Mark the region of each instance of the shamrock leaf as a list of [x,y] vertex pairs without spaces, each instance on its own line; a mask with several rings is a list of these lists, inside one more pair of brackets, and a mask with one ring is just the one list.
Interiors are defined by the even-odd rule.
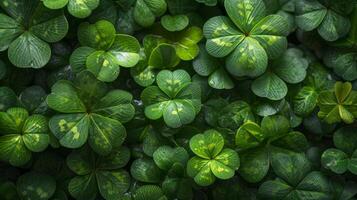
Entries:
[[324,56],[324,63],[329,67],[333,69],[335,73],[347,81],[352,81],[357,80],[357,54],[355,51],[343,50],[328,50]]
[[97,79],[106,82],[112,82],[118,77],[120,70],[120,66],[129,68],[135,66],[138,62],[140,58],[139,53],[140,49],[140,45],[136,38],[125,34],[117,34],[114,25],[108,21],[100,20],[94,24],[84,23],[81,24],[78,31],[78,38],[82,46],[76,49],[72,54],[70,59],[70,63],[75,71],[78,72],[87,69],[95,75]]
[[296,19],[297,26],[305,31],[311,31],[317,29],[320,36],[324,39],[328,41],[334,41],[347,35],[350,29],[351,25],[350,20],[345,16],[352,12],[353,7],[351,0],[344,0],[337,2],[329,0],[321,0],[323,1],[315,0],[310,1],[308,0],[303,0],[301,1],[296,1],[296,10],[297,14]]
[[354,127],[344,127],[337,130],[334,134],[333,138],[334,144],[337,148],[330,148],[324,151],[321,157],[321,162],[324,167],[331,170],[335,173],[340,174],[345,173],[347,170],[354,174],[357,174],[357,137],[353,134],[355,129]]
[[302,154],[291,155],[282,153],[278,153],[272,161],[272,166],[274,171],[278,177],[276,179],[267,181],[262,184],[259,188],[259,195],[267,199],[309,199],[318,199],[316,200],[328,199],[331,197],[329,192],[329,184],[328,180],[321,172],[315,171],[310,171],[310,165],[306,157]]
[[135,21],[140,25],[144,27],[148,27],[152,25],[155,21],[156,17],[158,17],[162,15],[166,12],[167,6],[166,1],[164,0],[137,0],[134,6],[134,11],[133,13]]
[[135,190],[135,191],[133,195],[133,199],[136,200],[167,200],[167,198],[164,194],[162,190],[159,186],[153,185],[144,185]]
[[161,37],[165,43],[172,44],[175,48],[177,56],[182,60],[187,61],[193,60],[199,53],[199,48],[198,44],[201,40],[203,36],[202,31],[199,27],[195,26],[190,26],[180,31],[174,32],[168,31],[159,24],[154,27],[153,28],[153,35],[158,36],[156,37]]
[[354,90],[353,92],[351,83],[347,82],[343,83],[341,82],[337,82],[334,87],[334,90],[327,90],[320,93],[318,99],[318,105],[320,109],[318,116],[328,123],[330,124],[342,121],[349,124],[352,123],[357,116],[357,94]]
[[75,177],[71,179],[68,185],[68,191],[73,197],[79,200],[91,199],[93,200],[97,197],[98,189],[101,196],[106,199],[115,199],[119,196],[124,194],[129,188],[130,184],[130,175],[124,170],[120,168],[124,167],[127,164],[130,158],[130,152],[128,148],[124,147],[114,149],[110,154],[103,156],[97,156],[87,148],[76,150],[69,154],[66,161],[68,166],[76,175]]
[[218,123],[220,127],[227,128],[234,130],[238,129],[244,122],[249,121],[254,121],[255,117],[251,108],[248,103],[247,103],[243,101],[235,101],[231,103],[222,108],[219,112]]
[[200,51],[198,56],[193,62],[193,67],[196,72],[197,73],[201,76],[208,76],[208,83],[212,88],[219,89],[231,89],[235,86],[231,78],[223,68],[221,62],[215,58],[209,55],[205,50],[203,45],[200,45]]
[[141,94],[141,98],[145,106],[145,114],[149,119],[156,120],[163,117],[166,124],[170,127],[177,128],[183,125],[191,123],[200,110],[201,103],[200,92],[200,87],[197,85],[191,82],[191,78],[187,72],[183,70],[170,71],[166,70],[162,70],[157,76],[157,80],[156,81],[158,86],[152,86],[145,88]]
[[185,15],[176,15],[172,16],[170,15],[166,15],[161,18],[161,25],[167,30],[172,32],[179,31],[180,31],[186,28],[189,24],[189,18]]
[[17,182],[17,190],[22,198],[23,199],[30,199],[47,200],[51,198],[54,194],[56,189],[56,183],[52,176],[50,176],[46,174],[35,172],[28,172],[19,177],[18,181]]
[[300,49],[290,48],[278,59],[272,63],[271,70],[265,73],[261,76],[253,81],[251,88],[254,93],[258,96],[267,98],[271,100],[280,100],[284,98],[287,94],[288,90],[287,83],[292,84],[296,84],[303,81],[306,76],[306,70],[309,65],[308,61],[303,57],[303,53]]
[[234,176],[236,170],[239,168],[240,162],[238,154],[234,150],[226,148],[223,149],[224,145],[224,140],[221,134],[214,130],[207,130],[202,134],[198,134],[190,139],[190,149],[197,155],[189,160],[187,164],[187,172],[189,176],[193,178],[198,185],[205,186],[211,185],[215,181],[216,177],[220,179],[228,179]]
[[1,160],[7,161],[12,165],[17,166],[21,166],[27,163],[31,158],[32,152],[40,152],[45,150],[49,144],[49,140],[47,120],[44,116],[40,115],[33,115],[29,116],[29,113],[23,108],[14,107],[9,109],[5,112],[0,112],[0,132],[2,135],[0,138],[0,156]]
[[131,166],[130,171],[133,178],[139,181],[149,183],[158,183],[162,181],[163,177],[163,172],[155,163],[152,159],[146,158],[141,158],[134,160],[134,161]]
[[92,11],[97,8],[100,2],[100,0],[42,0],[44,5],[48,8],[51,9],[59,9],[64,7],[67,5],[68,12],[72,15],[78,18],[85,18],[91,15]]
[[126,91],[120,90],[113,90],[109,91],[105,83],[98,81],[90,72],[84,71],[79,73],[73,83],[65,80],[59,81],[52,87],[52,92],[47,98],[47,103],[49,107],[61,113],[53,116],[50,120],[49,125],[50,129],[57,138],[62,146],[69,148],[79,148],[87,141],[94,151],[102,155],[110,153],[112,149],[121,145],[126,137],[126,132],[122,123],[128,122],[134,115],[134,108],[131,103],[132,99],[132,95]]
[[244,123],[237,131],[235,140],[237,146],[240,150],[241,160],[240,174],[247,182],[260,182],[266,175],[270,167],[272,161],[278,153],[282,152],[295,153],[303,152],[308,146],[306,138],[302,133],[293,131],[289,132],[290,124],[286,117],[278,115],[264,117],[260,126],[258,124],[249,121]]
[[268,64],[268,58],[274,59],[281,55],[287,47],[287,39],[288,31],[286,28],[288,25],[286,19],[278,15],[266,15],[266,9],[263,1],[257,0],[225,0],[225,8],[229,17],[221,16],[213,17],[206,22],[203,29],[205,37],[207,38],[206,49],[209,54],[216,57],[223,57],[228,56],[226,60],[226,68],[233,76],[244,76],[255,77],[264,73]]
[[141,59],[137,65],[131,69],[131,76],[134,78],[135,82],[142,86],[146,87],[154,83],[157,75],[157,70],[164,69],[170,69],[176,67],[180,62],[180,58],[176,55],[176,51],[174,46],[165,42],[163,39],[152,35],[147,35],[143,40],[143,45],[144,47],[141,52]]
[[0,6],[7,14],[1,13],[0,16],[0,31],[2,32],[2,36],[0,39],[0,51],[4,51],[8,49],[8,56],[11,63],[20,68],[40,68],[44,66],[49,62],[51,55],[51,49],[48,43],[51,43],[59,41],[67,35],[68,27],[68,22],[62,11],[53,11],[45,8],[39,0],[28,1],[24,0],[19,0],[15,1],[4,1],[0,2]]

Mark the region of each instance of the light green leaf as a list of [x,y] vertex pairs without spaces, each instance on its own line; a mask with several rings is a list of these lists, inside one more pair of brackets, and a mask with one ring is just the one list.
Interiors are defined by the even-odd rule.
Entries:
[[161,18],[161,25],[167,30],[172,32],[179,31],[183,30],[184,29],[188,26],[189,22],[189,18],[185,15],[166,15]]
[[58,9],[62,8],[66,6],[69,0],[42,0],[43,4],[48,8],[53,9]]
[[235,142],[238,148],[246,149],[258,146],[264,139],[266,136],[263,134],[261,129],[260,126],[253,122],[249,121],[240,126],[240,127],[237,131],[235,139]]
[[314,88],[307,86],[306,86],[302,88],[294,98],[294,110],[297,115],[306,116],[310,114],[313,111],[317,104],[318,95],[317,90],[316,92]]
[[174,46],[169,44],[164,44],[166,43],[158,45],[156,48],[154,48],[150,55],[148,62],[149,68],[152,67],[156,69],[166,69],[173,68],[179,64],[180,62],[180,58],[176,55],[176,51]]
[[180,147],[173,148],[169,146],[161,146],[154,152],[153,157],[154,160],[157,166],[161,169],[167,171],[171,169],[175,163],[179,163],[183,166],[185,166],[189,156],[187,152],[184,148]]
[[163,117],[165,122],[169,127],[176,128],[181,127],[182,125],[191,123],[194,119],[196,114],[195,111],[195,107],[189,102],[185,100],[175,100],[167,103],[163,112]]
[[24,165],[30,161],[31,157],[31,153],[26,147],[20,135],[8,134],[10,135],[5,135],[0,137],[0,156],[1,160],[9,162],[11,165],[16,166],[20,166]]
[[172,98],[174,98],[178,93],[181,90],[185,87],[191,82],[191,78],[189,74],[186,71],[182,70],[171,71],[167,70],[161,70],[157,76],[157,83],[160,89],[166,93],[166,94]]
[[40,152],[46,149],[49,143],[49,140],[47,120],[44,116],[40,115],[33,115],[29,117],[28,117],[22,129],[23,130],[23,134],[22,138],[24,143],[29,150],[33,152]]
[[189,143],[190,145],[190,149],[197,155],[202,158],[207,159],[212,159],[216,157],[222,150],[224,145],[224,140],[221,134],[215,130],[211,129],[213,130],[208,130],[206,131],[202,134],[197,134],[191,138]]
[[90,120],[87,114],[82,114],[66,114],[56,115],[51,118],[49,122],[49,127],[52,132],[57,139],[59,139],[60,144],[65,147],[70,148],[78,148],[82,146],[87,140]]
[[194,157],[190,159],[187,164],[187,174],[191,177],[193,177],[195,182],[199,185],[202,186],[206,186],[210,185],[214,182],[216,178],[212,172],[209,166],[210,165],[210,161],[198,157]]
[[97,8],[100,2],[100,0],[69,0],[68,5],[68,10],[70,14],[78,18],[85,18],[91,15],[92,11],[96,8]]
[[140,57],[139,53],[140,49],[140,45],[138,41],[135,37],[128,35],[121,34],[117,34],[114,41],[113,45],[110,47],[109,52],[116,58],[116,62],[121,66],[126,67],[132,67],[136,65],[139,61]]
[[1,13],[0,14],[0,31],[2,36],[0,39],[0,51],[4,51],[5,50],[10,46],[11,42],[15,40],[23,31],[21,28],[21,24],[17,22],[17,21],[8,16]]

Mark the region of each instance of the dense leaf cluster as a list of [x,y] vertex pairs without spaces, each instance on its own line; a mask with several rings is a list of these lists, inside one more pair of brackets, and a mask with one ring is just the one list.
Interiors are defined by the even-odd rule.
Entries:
[[0,0],[0,200],[186,200],[195,199],[232,200],[355,200],[357,196],[357,0]]

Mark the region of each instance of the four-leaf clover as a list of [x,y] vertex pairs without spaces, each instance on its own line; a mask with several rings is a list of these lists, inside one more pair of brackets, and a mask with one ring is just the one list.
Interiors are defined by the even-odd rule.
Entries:
[[286,37],[289,33],[288,24],[285,18],[279,15],[266,15],[266,10],[264,1],[260,0],[225,0],[225,8],[228,14],[229,18],[225,16],[221,16],[213,17],[205,23],[203,30],[207,40],[206,47],[207,52],[213,56],[218,57],[223,57],[228,56],[226,60],[226,68],[233,76],[244,76],[255,77],[263,74],[266,70],[268,63],[268,58],[274,59],[280,56],[287,48],[287,41]]

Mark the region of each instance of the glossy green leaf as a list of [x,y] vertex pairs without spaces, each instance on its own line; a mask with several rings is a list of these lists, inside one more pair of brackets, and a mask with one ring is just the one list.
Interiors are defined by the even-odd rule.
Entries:
[[283,99],[286,95],[288,91],[287,85],[278,76],[273,73],[268,72],[263,75],[257,79],[253,81],[251,88],[254,93],[255,94],[260,97],[264,97],[269,99],[272,100],[279,100]]
[[184,29],[188,26],[189,22],[189,18],[185,15],[172,15],[174,16],[168,15],[166,15],[161,18],[161,23],[162,25],[166,30],[174,32],[175,31],[180,31]]
[[135,4],[134,9],[134,13],[133,13],[135,21],[140,25],[144,27],[147,27],[152,25],[155,21],[156,17],[158,17],[162,15],[166,12],[167,6],[166,2],[163,0],[137,0]]
[[131,166],[130,171],[133,178],[139,181],[149,183],[157,183],[161,181],[163,177],[163,174],[161,169],[157,167],[154,161],[150,159],[146,158],[141,158],[134,161]]

